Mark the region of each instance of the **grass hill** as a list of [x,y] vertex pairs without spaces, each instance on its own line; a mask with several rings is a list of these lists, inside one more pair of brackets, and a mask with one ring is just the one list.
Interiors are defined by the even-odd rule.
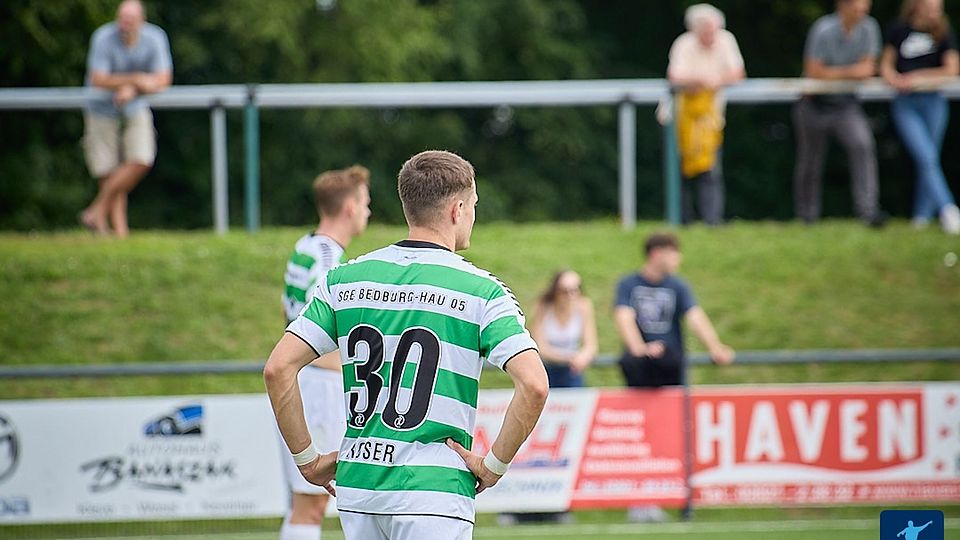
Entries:
[[[295,240],[307,230],[285,228],[218,236],[210,232],[139,232],[125,242],[100,239],[78,232],[51,234],[0,234],[0,362],[9,365],[241,359],[264,359],[283,329],[279,299],[284,265]],[[724,340],[738,350],[763,349],[960,347],[960,265],[946,266],[945,254],[960,253],[960,239],[945,236],[934,228],[917,232],[901,221],[879,232],[850,221],[828,221],[813,227],[791,223],[735,223],[717,230],[697,226],[678,230],[685,258],[680,273],[691,285]],[[564,223],[478,225],[467,258],[503,278],[528,310],[555,270],[568,267],[582,272],[586,292],[596,303],[602,353],[616,353],[620,350],[611,319],[612,292],[618,279],[641,266],[643,238],[663,225],[647,222],[630,232],[611,221]],[[703,382],[957,379],[959,364],[917,363],[876,369],[877,365],[697,367],[692,380]],[[256,377],[232,376],[171,383],[163,378],[146,378],[130,387],[118,381],[0,381],[0,395],[15,397],[209,391],[256,391],[260,384]],[[404,228],[374,225],[346,251],[352,257],[403,237]],[[595,384],[620,384],[615,370],[597,368],[589,378]],[[493,376],[485,386],[503,384],[503,379]],[[700,345],[689,335],[692,350]]]

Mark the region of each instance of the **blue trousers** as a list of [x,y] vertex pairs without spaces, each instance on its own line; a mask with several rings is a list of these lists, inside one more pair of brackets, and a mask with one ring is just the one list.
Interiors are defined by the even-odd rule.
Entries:
[[548,377],[549,383],[549,387],[554,388],[578,388],[584,385],[583,377],[582,373],[576,374],[572,372],[569,365],[563,364],[556,364],[546,363],[544,364]]
[[936,216],[944,206],[954,204],[954,198],[950,191],[941,166],[941,150],[949,117],[949,106],[947,100],[938,93],[923,92],[898,95],[892,102],[891,110],[894,121],[903,143],[913,159],[917,175],[913,217],[921,219],[929,219]]

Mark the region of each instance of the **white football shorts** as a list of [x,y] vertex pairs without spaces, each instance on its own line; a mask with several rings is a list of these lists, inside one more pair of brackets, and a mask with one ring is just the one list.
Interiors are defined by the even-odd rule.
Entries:
[[[346,429],[346,416],[344,408],[344,396],[342,375],[338,371],[308,365],[299,372],[298,379],[303,402],[305,419],[315,446],[320,453],[325,454],[339,449]],[[292,492],[304,494],[328,494],[324,488],[310,483],[305,480],[295,464],[285,443],[281,438],[280,443],[283,456],[285,477]]]
[[340,518],[344,535],[347,540],[472,540],[474,524],[455,518],[426,515],[389,515],[367,514],[345,511],[340,511]]

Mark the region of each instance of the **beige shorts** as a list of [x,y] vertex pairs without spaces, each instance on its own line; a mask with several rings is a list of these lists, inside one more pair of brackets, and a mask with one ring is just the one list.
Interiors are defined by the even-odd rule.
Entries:
[[84,112],[85,130],[83,141],[83,146],[88,169],[94,177],[100,178],[105,176],[122,163],[131,162],[152,166],[156,155],[156,136],[151,110],[144,109],[125,119],[116,118]]

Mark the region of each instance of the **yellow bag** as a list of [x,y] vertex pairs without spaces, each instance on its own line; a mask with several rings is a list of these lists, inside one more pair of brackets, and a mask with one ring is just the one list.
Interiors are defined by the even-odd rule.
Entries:
[[717,151],[722,142],[724,121],[718,108],[715,91],[707,90],[691,91],[678,94],[677,107],[677,136],[683,176],[689,178],[711,170],[715,164]]

